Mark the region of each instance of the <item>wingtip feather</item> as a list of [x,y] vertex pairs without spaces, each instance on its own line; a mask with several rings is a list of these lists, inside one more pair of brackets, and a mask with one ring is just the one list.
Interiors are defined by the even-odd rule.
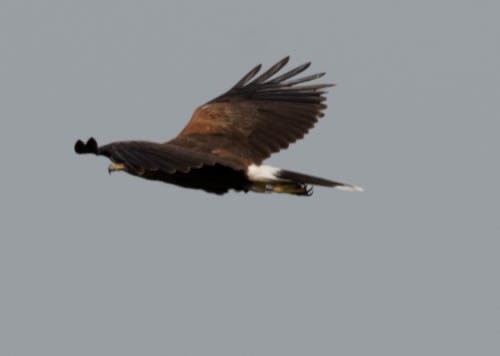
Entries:
[[77,140],[74,146],[74,149],[77,154],[85,154],[92,153],[97,155],[99,152],[99,148],[96,140],[92,137],[88,139],[86,143],[84,143],[81,139]]

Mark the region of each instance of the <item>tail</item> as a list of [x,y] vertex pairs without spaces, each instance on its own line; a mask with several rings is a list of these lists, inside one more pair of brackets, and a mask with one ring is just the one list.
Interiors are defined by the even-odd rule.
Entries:
[[315,185],[328,187],[332,187],[339,190],[354,192],[360,192],[364,190],[360,187],[352,185],[322,178],[308,175],[291,171],[279,169],[276,173],[276,177],[282,179],[294,182],[303,185]]
[[79,154],[93,154],[98,155],[99,153],[99,148],[96,140],[92,137],[85,143],[79,139],[75,144],[74,148],[76,153]]

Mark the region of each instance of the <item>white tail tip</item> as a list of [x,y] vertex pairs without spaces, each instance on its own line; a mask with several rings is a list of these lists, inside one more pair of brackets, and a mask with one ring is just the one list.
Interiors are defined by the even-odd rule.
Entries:
[[357,186],[347,185],[337,185],[339,186],[335,186],[334,189],[341,190],[341,191],[356,192],[362,192],[365,190],[362,188]]

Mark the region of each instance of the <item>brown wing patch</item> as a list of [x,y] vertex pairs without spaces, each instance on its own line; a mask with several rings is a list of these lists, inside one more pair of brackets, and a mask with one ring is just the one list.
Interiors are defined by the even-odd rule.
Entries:
[[256,115],[256,107],[248,102],[241,102],[237,104],[221,102],[223,103],[211,103],[198,108],[194,113],[191,119],[180,135],[203,134],[231,134],[235,135],[248,136],[251,132],[253,126],[251,121],[244,119]]
[[288,61],[288,57],[276,64],[252,81],[260,69],[260,65],[254,68],[233,87],[229,91],[197,109],[189,122],[180,134],[170,142],[171,144],[235,160],[241,163],[259,163],[271,154],[287,147],[304,136],[324,114],[325,88],[331,87],[332,84],[298,85],[321,77],[325,73],[321,73],[290,80],[309,67],[310,63],[303,64],[277,77],[271,78],[284,67]]

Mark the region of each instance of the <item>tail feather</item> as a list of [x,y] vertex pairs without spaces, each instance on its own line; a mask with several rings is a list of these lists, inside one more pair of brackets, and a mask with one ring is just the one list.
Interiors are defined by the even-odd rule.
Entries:
[[291,171],[285,170],[280,170],[276,173],[276,177],[278,178],[287,180],[302,184],[318,185],[319,186],[332,187],[336,189],[355,192],[356,191],[363,191],[363,189],[359,187],[352,185],[322,178],[313,176]]
[[98,155],[99,153],[99,148],[96,140],[92,137],[88,139],[86,143],[80,140],[77,140],[74,147],[76,153],[79,154],[93,154]]

